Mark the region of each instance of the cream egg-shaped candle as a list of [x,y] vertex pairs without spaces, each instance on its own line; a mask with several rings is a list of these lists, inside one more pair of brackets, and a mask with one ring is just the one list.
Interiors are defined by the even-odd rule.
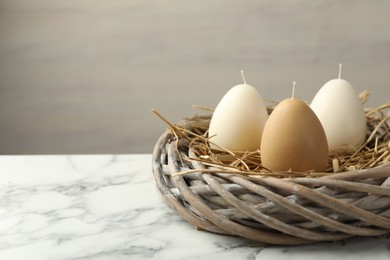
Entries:
[[325,171],[328,163],[328,146],[324,130],[319,120],[315,114],[307,104],[301,100],[295,98],[293,93],[292,98],[285,99],[276,106],[270,115],[263,132],[260,151],[262,166],[272,171],[289,171],[304,172],[313,170],[319,172]]
[[338,79],[334,79],[327,82],[317,93],[311,103],[311,107],[323,125],[327,138],[330,153],[352,153],[362,145],[365,140],[366,134],[366,120],[363,106],[353,86],[347,81],[341,78],[341,63],[339,69],[339,75]]
[[227,149],[231,151],[254,151],[260,148],[261,137],[265,123],[268,118],[267,110],[263,100],[258,91],[252,86],[246,83],[243,73],[241,71],[244,83],[242,84],[236,85],[227,92],[220,101],[215,110],[212,116],[209,127],[209,135],[211,143],[211,148],[219,150]]

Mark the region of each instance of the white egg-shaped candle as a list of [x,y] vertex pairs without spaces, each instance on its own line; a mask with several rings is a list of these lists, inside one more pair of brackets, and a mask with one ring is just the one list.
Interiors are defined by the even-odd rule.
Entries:
[[345,153],[351,153],[361,146],[365,140],[366,134],[366,120],[363,106],[353,86],[347,81],[341,78],[341,65],[340,63],[339,71],[339,75],[338,79],[334,79],[327,82],[317,93],[311,103],[311,107],[321,122],[325,131],[330,152]]
[[246,83],[243,73],[241,71],[244,83],[233,87],[226,93],[217,106],[211,118],[209,129],[209,135],[211,143],[211,148],[219,150],[227,149],[231,151],[254,151],[260,148],[261,138],[264,126],[268,118],[267,110],[263,100],[258,91],[252,86]]

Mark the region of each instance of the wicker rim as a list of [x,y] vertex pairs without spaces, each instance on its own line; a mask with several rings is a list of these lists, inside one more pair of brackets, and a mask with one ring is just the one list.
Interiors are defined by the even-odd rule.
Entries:
[[[390,163],[375,168],[332,174],[319,178],[296,178],[280,179],[272,177],[264,177],[254,181],[238,175],[220,173],[214,174],[197,172],[182,176],[172,177],[172,173],[176,173],[186,169],[201,169],[206,167],[199,162],[186,160],[187,156],[195,156],[184,139],[178,139],[168,130],[157,141],[153,154],[153,170],[154,180],[159,191],[169,205],[174,209],[186,220],[200,229],[222,234],[233,235],[268,244],[281,244],[288,245],[340,240],[355,236],[381,236],[390,232]],[[194,121],[209,120],[202,118],[192,118],[181,123],[182,128],[192,129]]]

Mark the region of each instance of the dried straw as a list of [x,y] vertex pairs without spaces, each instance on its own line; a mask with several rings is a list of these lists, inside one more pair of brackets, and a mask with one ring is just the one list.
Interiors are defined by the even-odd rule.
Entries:
[[[172,124],[164,117],[154,109],[151,111],[154,113],[169,126],[170,131],[176,136],[180,136],[188,141],[188,148],[193,151],[194,157],[186,157],[185,160],[193,161],[197,161],[208,167],[204,169],[197,169],[175,173],[175,175],[187,174],[193,172],[216,173],[232,173],[241,175],[252,176],[256,175],[260,176],[287,177],[320,177],[332,173],[359,170],[376,167],[386,163],[390,162],[390,101],[376,108],[366,108],[365,112],[367,123],[368,133],[365,142],[351,155],[339,154],[335,153],[330,156],[326,172],[316,172],[312,171],[304,172],[273,172],[262,166],[260,152],[259,150],[252,152],[233,152],[212,142],[210,137],[208,137],[208,126],[210,121],[211,115],[203,116],[196,116],[192,118],[187,118],[183,121],[190,122],[193,126],[191,130],[183,126],[182,123]],[[363,104],[366,101],[369,93],[366,91],[359,95]],[[195,108],[211,112],[214,110],[203,106],[192,106]],[[219,148],[218,150],[211,149],[211,144]],[[267,109],[272,112],[275,103]]]

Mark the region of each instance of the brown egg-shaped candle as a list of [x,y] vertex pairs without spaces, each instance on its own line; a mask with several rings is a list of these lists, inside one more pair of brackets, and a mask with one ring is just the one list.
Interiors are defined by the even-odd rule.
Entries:
[[328,159],[328,146],[326,136],[323,128],[318,118],[308,105],[299,99],[290,98],[282,101],[276,106],[265,125],[262,136],[261,147],[260,151],[261,155],[262,165],[266,168],[272,171],[290,171],[303,172],[313,170],[318,172],[322,172],[326,170]]

